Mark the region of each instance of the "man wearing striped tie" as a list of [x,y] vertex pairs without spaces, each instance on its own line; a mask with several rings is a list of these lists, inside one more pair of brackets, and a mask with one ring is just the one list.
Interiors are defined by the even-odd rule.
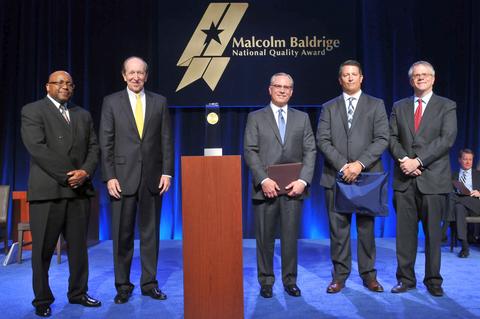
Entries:
[[466,216],[480,216],[480,172],[472,168],[473,164],[474,154],[472,150],[465,148],[460,151],[458,159],[460,166],[460,170],[453,174],[453,179],[462,182],[470,192],[469,194],[464,194],[460,192],[451,197],[454,202],[454,209],[457,233],[457,238],[462,242],[462,248],[458,255],[461,258],[467,258],[469,255],[469,247],[467,237],[467,231]]
[[[387,114],[382,100],[366,94],[361,89],[363,77],[360,63],[354,60],[347,60],[339,66],[338,81],[343,91],[341,95],[325,103],[322,108],[317,131],[317,145],[325,159],[320,183],[325,189],[325,197],[329,217],[330,237],[330,250],[333,266],[331,283],[327,286],[327,293],[338,293],[345,287],[345,283],[350,274],[352,260],[350,238],[350,231],[352,215],[336,212],[334,208],[334,189],[335,179],[339,171],[343,173],[343,179],[347,182],[353,182],[361,172],[379,172],[383,171],[381,156],[388,145],[389,134]],[[383,292],[383,287],[378,281],[375,266],[376,249],[374,235],[374,217],[363,214],[356,214],[357,240],[358,270],[365,287],[374,292]]]
[[137,211],[139,215],[141,274],[140,284],[142,294],[158,300],[163,300],[168,297],[159,289],[156,276],[159,250],[160,215],[162,196],[170,187],[170,180],[173,173],[173,150],[169,112],[165,97],[143,89],[148,77],[148,64],[140,57],[129,57],[123,64],[122,76],[128,87],[104,98],[99,133],[103,180],[106,182],[111,201],[112,219],[112,231],[116,295],[113,301],[117,304],[127,303],[135,286],[130,281],[130,269],[132,261],[134,245],[134,229]]

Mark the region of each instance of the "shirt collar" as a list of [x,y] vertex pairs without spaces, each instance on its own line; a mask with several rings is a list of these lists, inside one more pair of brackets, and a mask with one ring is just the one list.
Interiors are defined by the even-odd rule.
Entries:
[[[433,94],[433,91],[430,92],[421,98],[423,102],[424,105],[427,105]],[[414,100],[415,104],[416,104],[419,98],[420,97],[414,96]]]
[[270,102],[270,106],[272,110],[275,113],[273,114],[277,114],[280,109],[281,109],[285,112],[283,113],[287,113],[288,109],[288,104],[282,107],[279,107],[272,102]]
[[345,101],[346,99],[346,101],[351,97],[356,98],[354,99],[358,102],[359,99],[361,94],[362,94],[362,90],[359,90],[359,91],[352,95],[348,95],[347,93],[343,92],[343,97]]
[[[59,108],[61,104],[62,103],[60,103],[51,97],[51,96],[47,94],[47,96],[50,100],[57,108],[58,110]],[[68,102],[66,102],[64,103],[63,104],[67,109],[67,106]]]
[[143,89],[138,93],[136,93],[132,91],[127,87],[127,92],[129,96],[136,98],[136,95],[139,94],[140,94],[140,95],[142,98],[144,94],[145,95],[144,89]]

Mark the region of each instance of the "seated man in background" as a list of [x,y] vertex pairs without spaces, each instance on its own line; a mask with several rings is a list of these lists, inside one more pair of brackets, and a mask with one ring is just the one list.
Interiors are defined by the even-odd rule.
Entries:
[[452,198],[454,207],[454,211],[456,223],[457,237],[462,242],[462,248],[458,255],[461,258],[465,258],[469,256],[469,249],[467,237],[467,231],[466,216],[480,216],[480,172],[472,168],[474,155],[473,151],[469,149],[463,149],[459,152],[459,156],[458,158],[460,166],[459,172],[454,172],[453,179],[462,182],[470,192],[468,195],[458,191]]

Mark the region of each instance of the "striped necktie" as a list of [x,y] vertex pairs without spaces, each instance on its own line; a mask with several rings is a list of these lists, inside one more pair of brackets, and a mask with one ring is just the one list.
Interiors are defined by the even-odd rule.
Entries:
[[59,109],[62,116],[67,123],[68,124],[70,124],[70,120],[67,114],[67,109],[65,105],[66,104],[60,104]]
[[467,171],[463,170],[461,175],[460,177],[460,181],[465,185],[466,185],[467,177]]

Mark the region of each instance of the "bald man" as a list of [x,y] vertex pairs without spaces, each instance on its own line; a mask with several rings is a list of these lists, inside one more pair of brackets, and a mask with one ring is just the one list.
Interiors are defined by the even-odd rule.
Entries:
[[71,76],[66,71],[56,71],[50,75],[46,85],[47,97],[24,106],[21,113],[21,133],[23,142],[31,157],[27,196],[30,207],[30,224],[32,236],[32,262],[34,299],[32,303],[38,316],[47,317],[51,315],[50,305],[54,302],[54,297],[49,286],[48,273],[51,260],[59,235],[62,234],[66,241],[70,275],[67,295],[70,303],[91,307],[99,307],[101,303],[87,294],[88,284],[87,230],[89,217],[90,197],[95,194],[91,182],[99,157],[99,149],[91,117],[88,111],[70,102],[75,87]]

